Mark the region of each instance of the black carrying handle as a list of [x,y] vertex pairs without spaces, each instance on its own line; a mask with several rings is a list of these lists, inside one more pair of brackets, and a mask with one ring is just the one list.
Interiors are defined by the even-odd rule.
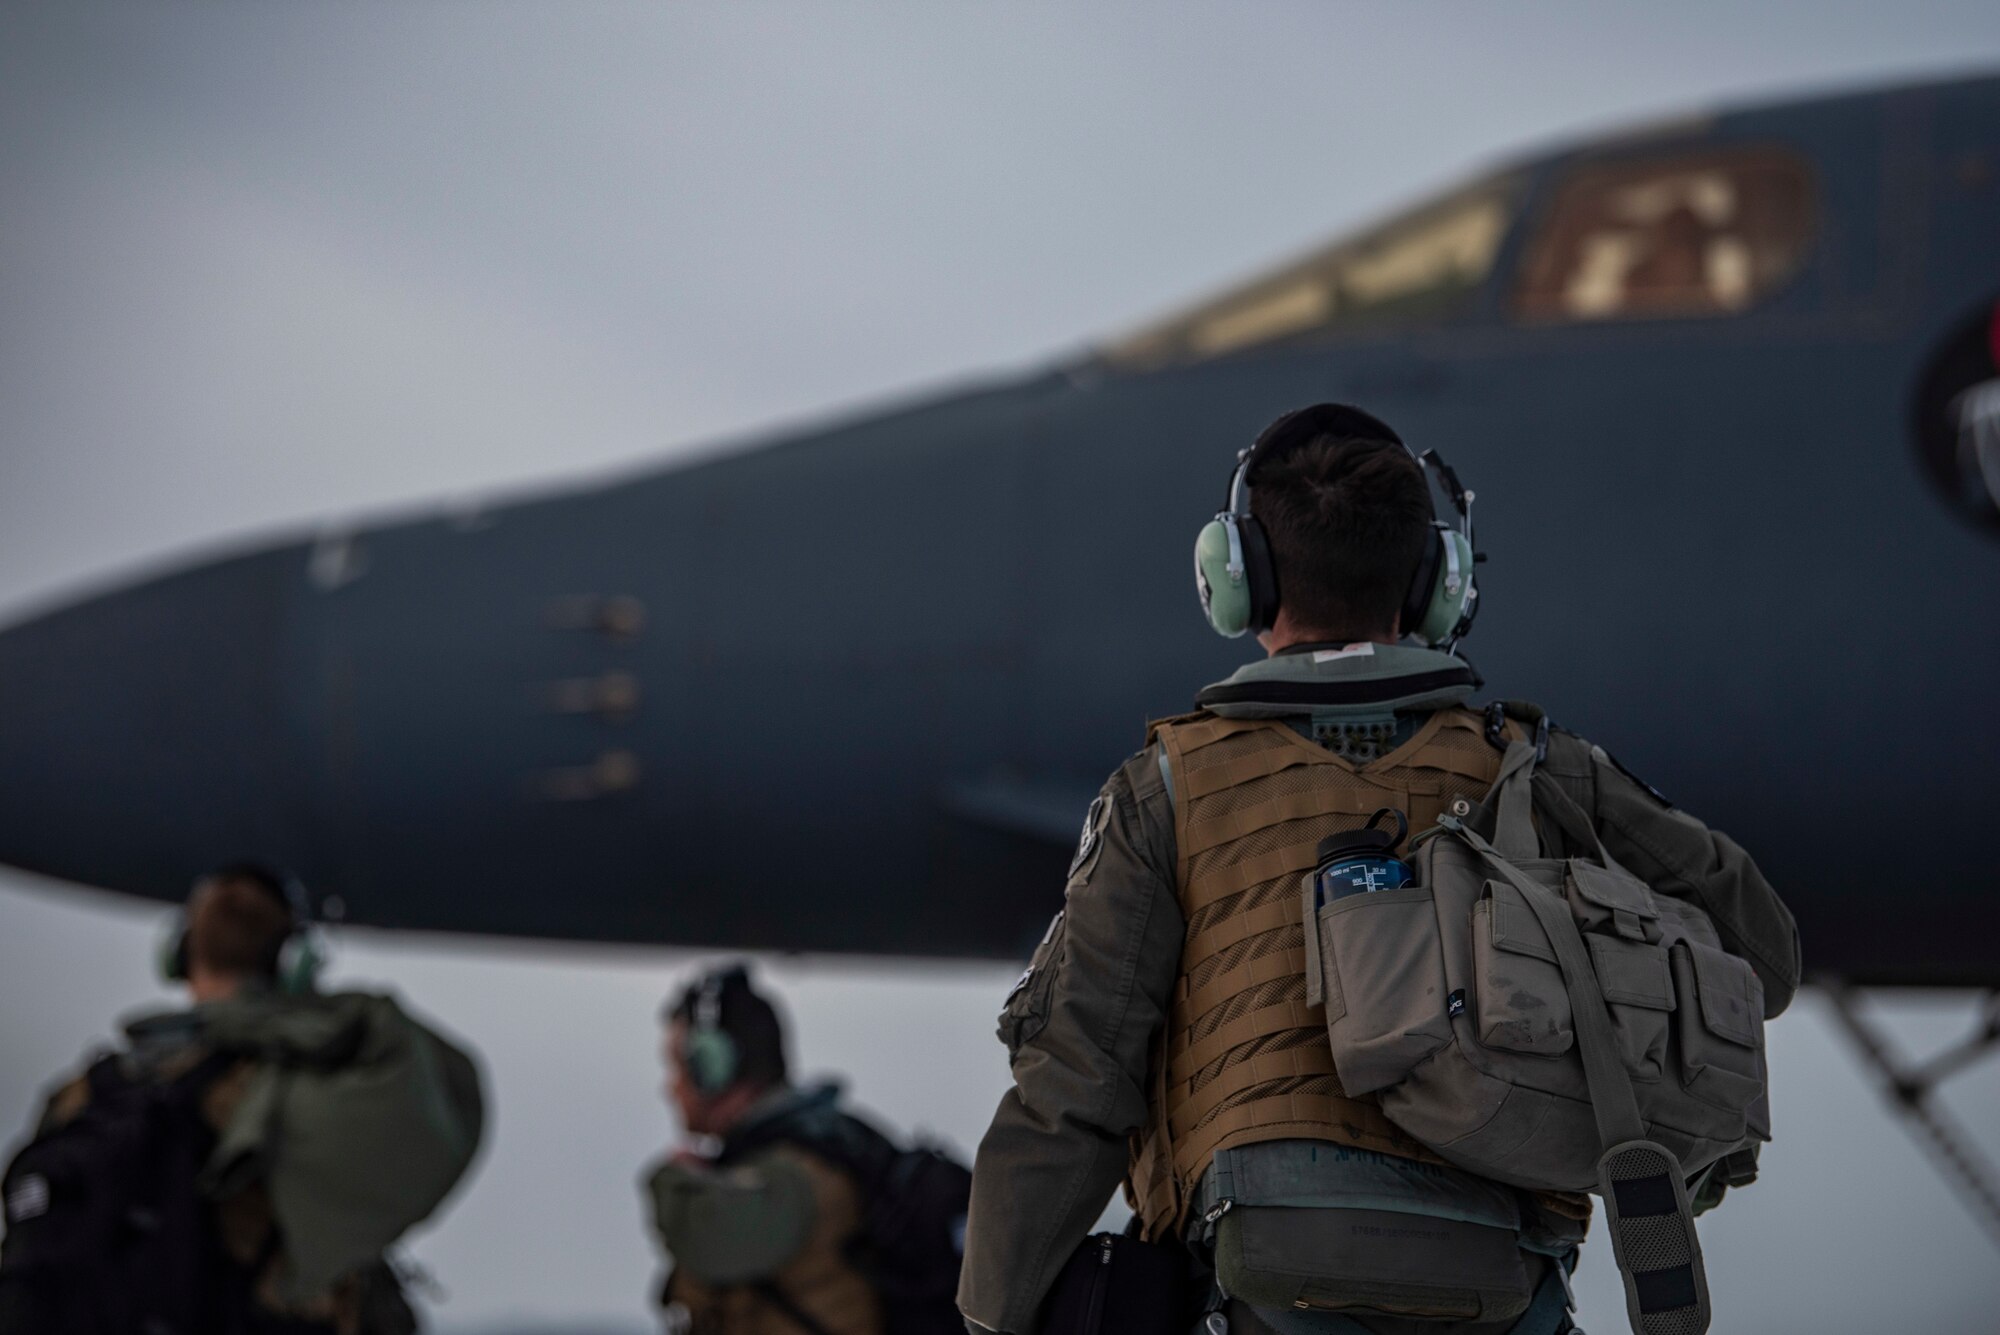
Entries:
[[1375,831],[1378,822],[1385,816],[1393,816],[1396,828],[1395,834],[1381,852],[1386,854],[1394,852],[1404,841],[1408,834],[1409,822],[1407,814],[1398,807],[1384,807],[1376,810],[1362,828],[1365,831]]

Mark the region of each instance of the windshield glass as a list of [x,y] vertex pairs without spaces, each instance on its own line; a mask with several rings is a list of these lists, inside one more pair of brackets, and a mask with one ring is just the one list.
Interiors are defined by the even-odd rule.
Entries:
[[1514,181],[1503,177],[1420,208],[1354,238],[1345,238],[1173,317],[1108,344],[1101,355],[1112,365],[1138,369],[1202,360],[1264,345],[1377,323],[1417,323],[1438,320],[1459,308],[1462,298],[1486,278],[1513,211]]
[[1580,321],[1728,316],[1739,313],[1779,288],[1798,268],[1810,244],[1813,222],[1811,179],[1806,164],[1788,152],[1771,148],[1733,148],[1666,160],[1589,166],[1579,169],[1562,185],[1528,252],[1513,306],[1523,318],[1538,321]]

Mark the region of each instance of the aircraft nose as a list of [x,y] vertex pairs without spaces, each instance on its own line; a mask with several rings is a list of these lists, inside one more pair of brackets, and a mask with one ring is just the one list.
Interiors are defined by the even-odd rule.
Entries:
[[282,861],[295,855],[302,776],[287,754],[279,668],[287,649],[288,593],[299,581],[296,550],[258,553],[154,580],[32,619],[0,632],[0,862],[66,879],[178,900],[198,871],[227,857],[254,854]]

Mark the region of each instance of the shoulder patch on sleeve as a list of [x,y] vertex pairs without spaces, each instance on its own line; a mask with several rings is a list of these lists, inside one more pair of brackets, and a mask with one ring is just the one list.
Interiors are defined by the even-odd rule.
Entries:
[[1084,867],[1098,847],[1101,833],[1108,817],[1110,805],[1105,794],[1100,793],[1092,802],[1087,811],[1079,842],[1068,871],[1068,876],[1073,880]]
[[1664,808],[1671,810],[1676,809],[1676,804],[1658,789],[1620,762],[1617,757],[1601,746],[1593,746],[1595,753],[1608,763],[1622,775],[1642,789]]

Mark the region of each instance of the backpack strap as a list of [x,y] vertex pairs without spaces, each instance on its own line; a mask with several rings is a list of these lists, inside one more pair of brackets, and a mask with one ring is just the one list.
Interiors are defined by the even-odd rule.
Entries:
[[1572,848],[1580,850],[1587,856],[1594,853],[1596,860],[1605,866],[1622,872],[1641,882],[1645,880],[1616,859],[1607,849],[1596,827],[1595,820],[1552,775],[1538,770],[1533,774],[1531,782],[1534,811],[1554,820],[1569,840]]
[[1540,843],[1531,817],[1536,812],[1555,821],[1574,848],[1591,855],[1607,867],[1627,870],[1606,850],[1592,817],[1549,775],[1534,768],[1545,754],[1539,738],[1534,744],[1518,741],[1509,744],[1501,768],[1483,800],[1483,807],[1496,814],[1492,844],[1499,856],[1515,861],[1534,860],[1540,856]]
[[781,1313],[788,1321],[797,1326],[808,1335],[832,1335],[828,1329],[800,1307],[773,1280],[763,1280],[749,1286],[758,1296]]
[[895,1143],[868,1122],[841,1109],[829,1117],[817,1116],[786,1119],[753,1128],[749,1133],[726,1140],[721,1162],[732,1163],[772,1146],[789,1145],[807,1150],[857,1180],[865,1191],[874,1189],[899,1152]]
[[218,1049],[211,1049],[185,1071],[174,1077],[169,1084],[178,1093],[190,1093],[199,1096],[218,1078],[245,1059],[241,1053]]
[[1520,862],[1539,857],[1539,843],[1531,820],[1532,802],[1531,782],[1536,755],[1535,746],[1524,742],[1510,743],[1485,801],[1487,807],[1495,812],[1494,843],[1499,857]]

